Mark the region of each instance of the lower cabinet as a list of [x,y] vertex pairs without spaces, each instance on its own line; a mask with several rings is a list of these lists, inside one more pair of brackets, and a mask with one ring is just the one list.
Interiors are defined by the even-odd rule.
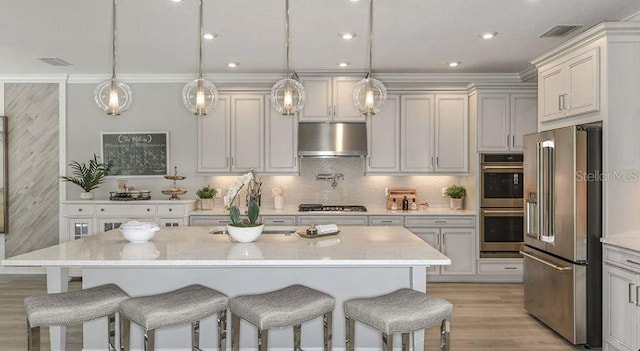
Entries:
[[605,263],[603,267],[603,351],[636,351],[640,349],[640,255],[628,254],[622,251],[605,247]]
[[321,225],[326,224],[334,224],[346,226],[368,226],[367,216],[329,216],[319,215],[315,216],[311,215],[306,215],[304,216],[298,216],[298,226],[307,226],[311,224]]

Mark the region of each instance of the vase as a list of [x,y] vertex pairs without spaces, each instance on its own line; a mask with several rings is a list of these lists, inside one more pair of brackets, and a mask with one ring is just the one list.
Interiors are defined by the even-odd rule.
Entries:
[[265,225],[263,223],[262,225],[250,227],[243,227],[239,226],[227,225],[227,230],[229,234],[235,242],[246,243],[255,241],[261,234]]
[[203,210],[212,210],[214,205],[214,200],[211,198],[203,198],[199,200],[200,202],[200,209]]
[[94,193],[92,192],[81,192],[80,195],[80,199],[85,200],[93,200],[94,198]]
[[283,208],[283,203],[284,197],[280,195],[276,195],[275,197],[274,195],[274,208],[277,210],[282,210]]
[[450,198],[450,209],[455,210],[462,210],[464,206],[463,205],[464,197],[462,198]]

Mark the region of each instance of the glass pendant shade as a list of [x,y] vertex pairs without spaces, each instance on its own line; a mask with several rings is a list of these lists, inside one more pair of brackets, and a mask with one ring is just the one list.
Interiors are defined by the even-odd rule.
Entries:
[[271,96],[274,109],[285,116],[292,116],[296,113],[301,110],[304,105],[305,99],[305,94],[303,85],[295,79],[289,78],[285,78],[275,83],[271,90]]
[[97,85],[94,91],[94,95],[95,101],[99,108],[105,111],[109,116],[117,116],[129,109],[132,103],[132,90],[127,84],[115,78],[106,80]]
[[365,116],[372,116],[381,111],[386,103],[387,95],[387,90],[383,83],[378,80],[371,78],[365,78],[356,84],[353,91],[353,101],[355,108]]
[[218,91],[213,83],[203,78],[199,78],[193,81],[192,81],[184,86],[182,96],[183,102],[186,108],[192,113],[198,116],[205,116],[212,110],[216,103],[218,98]]

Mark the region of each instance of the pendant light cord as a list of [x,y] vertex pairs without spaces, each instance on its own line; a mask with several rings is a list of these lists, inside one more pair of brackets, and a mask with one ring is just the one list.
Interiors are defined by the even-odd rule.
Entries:
[[289,47],[290,43],[289,17],[290,12],[289,7],[289,0],[286,0],[286,4],[285,25],[285,33],[286,31],[285,38],[286,60],[286,66],[287,74],[286,78],[290,78],[290,51]]
[[373,36],[373,0],[370,1],[369,12],[369,61],[368,78],[372,77],[371,76],[372,66],[372,58]]
[[199,0],[199,43],[198,66],[198,79],[202,79],[202,66],[203,46],[203,37],[204,33],[203,22],[203,0]]
[[116,19],[117,6],[116,4],[117,0],[113,0],[112,7],[112,79],[116,79],[116,63],[117,65],[116,57],[116,53],[117,39],[116,41],[117,33],[117,17]]

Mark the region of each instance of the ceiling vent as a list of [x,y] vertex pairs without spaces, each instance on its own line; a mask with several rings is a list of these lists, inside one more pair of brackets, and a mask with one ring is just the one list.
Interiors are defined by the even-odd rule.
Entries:
[[40,60],[50,65],[59,67],[63,67],[72,65],[72,64],[62,59],[57,57],[50,58],[44,57],[46,58],[38,58],[38,60]]
[[582,27],[582,25],[557,25],[550,29],[539,37],[542,38],[559,38],[563,37],[576,30]]

